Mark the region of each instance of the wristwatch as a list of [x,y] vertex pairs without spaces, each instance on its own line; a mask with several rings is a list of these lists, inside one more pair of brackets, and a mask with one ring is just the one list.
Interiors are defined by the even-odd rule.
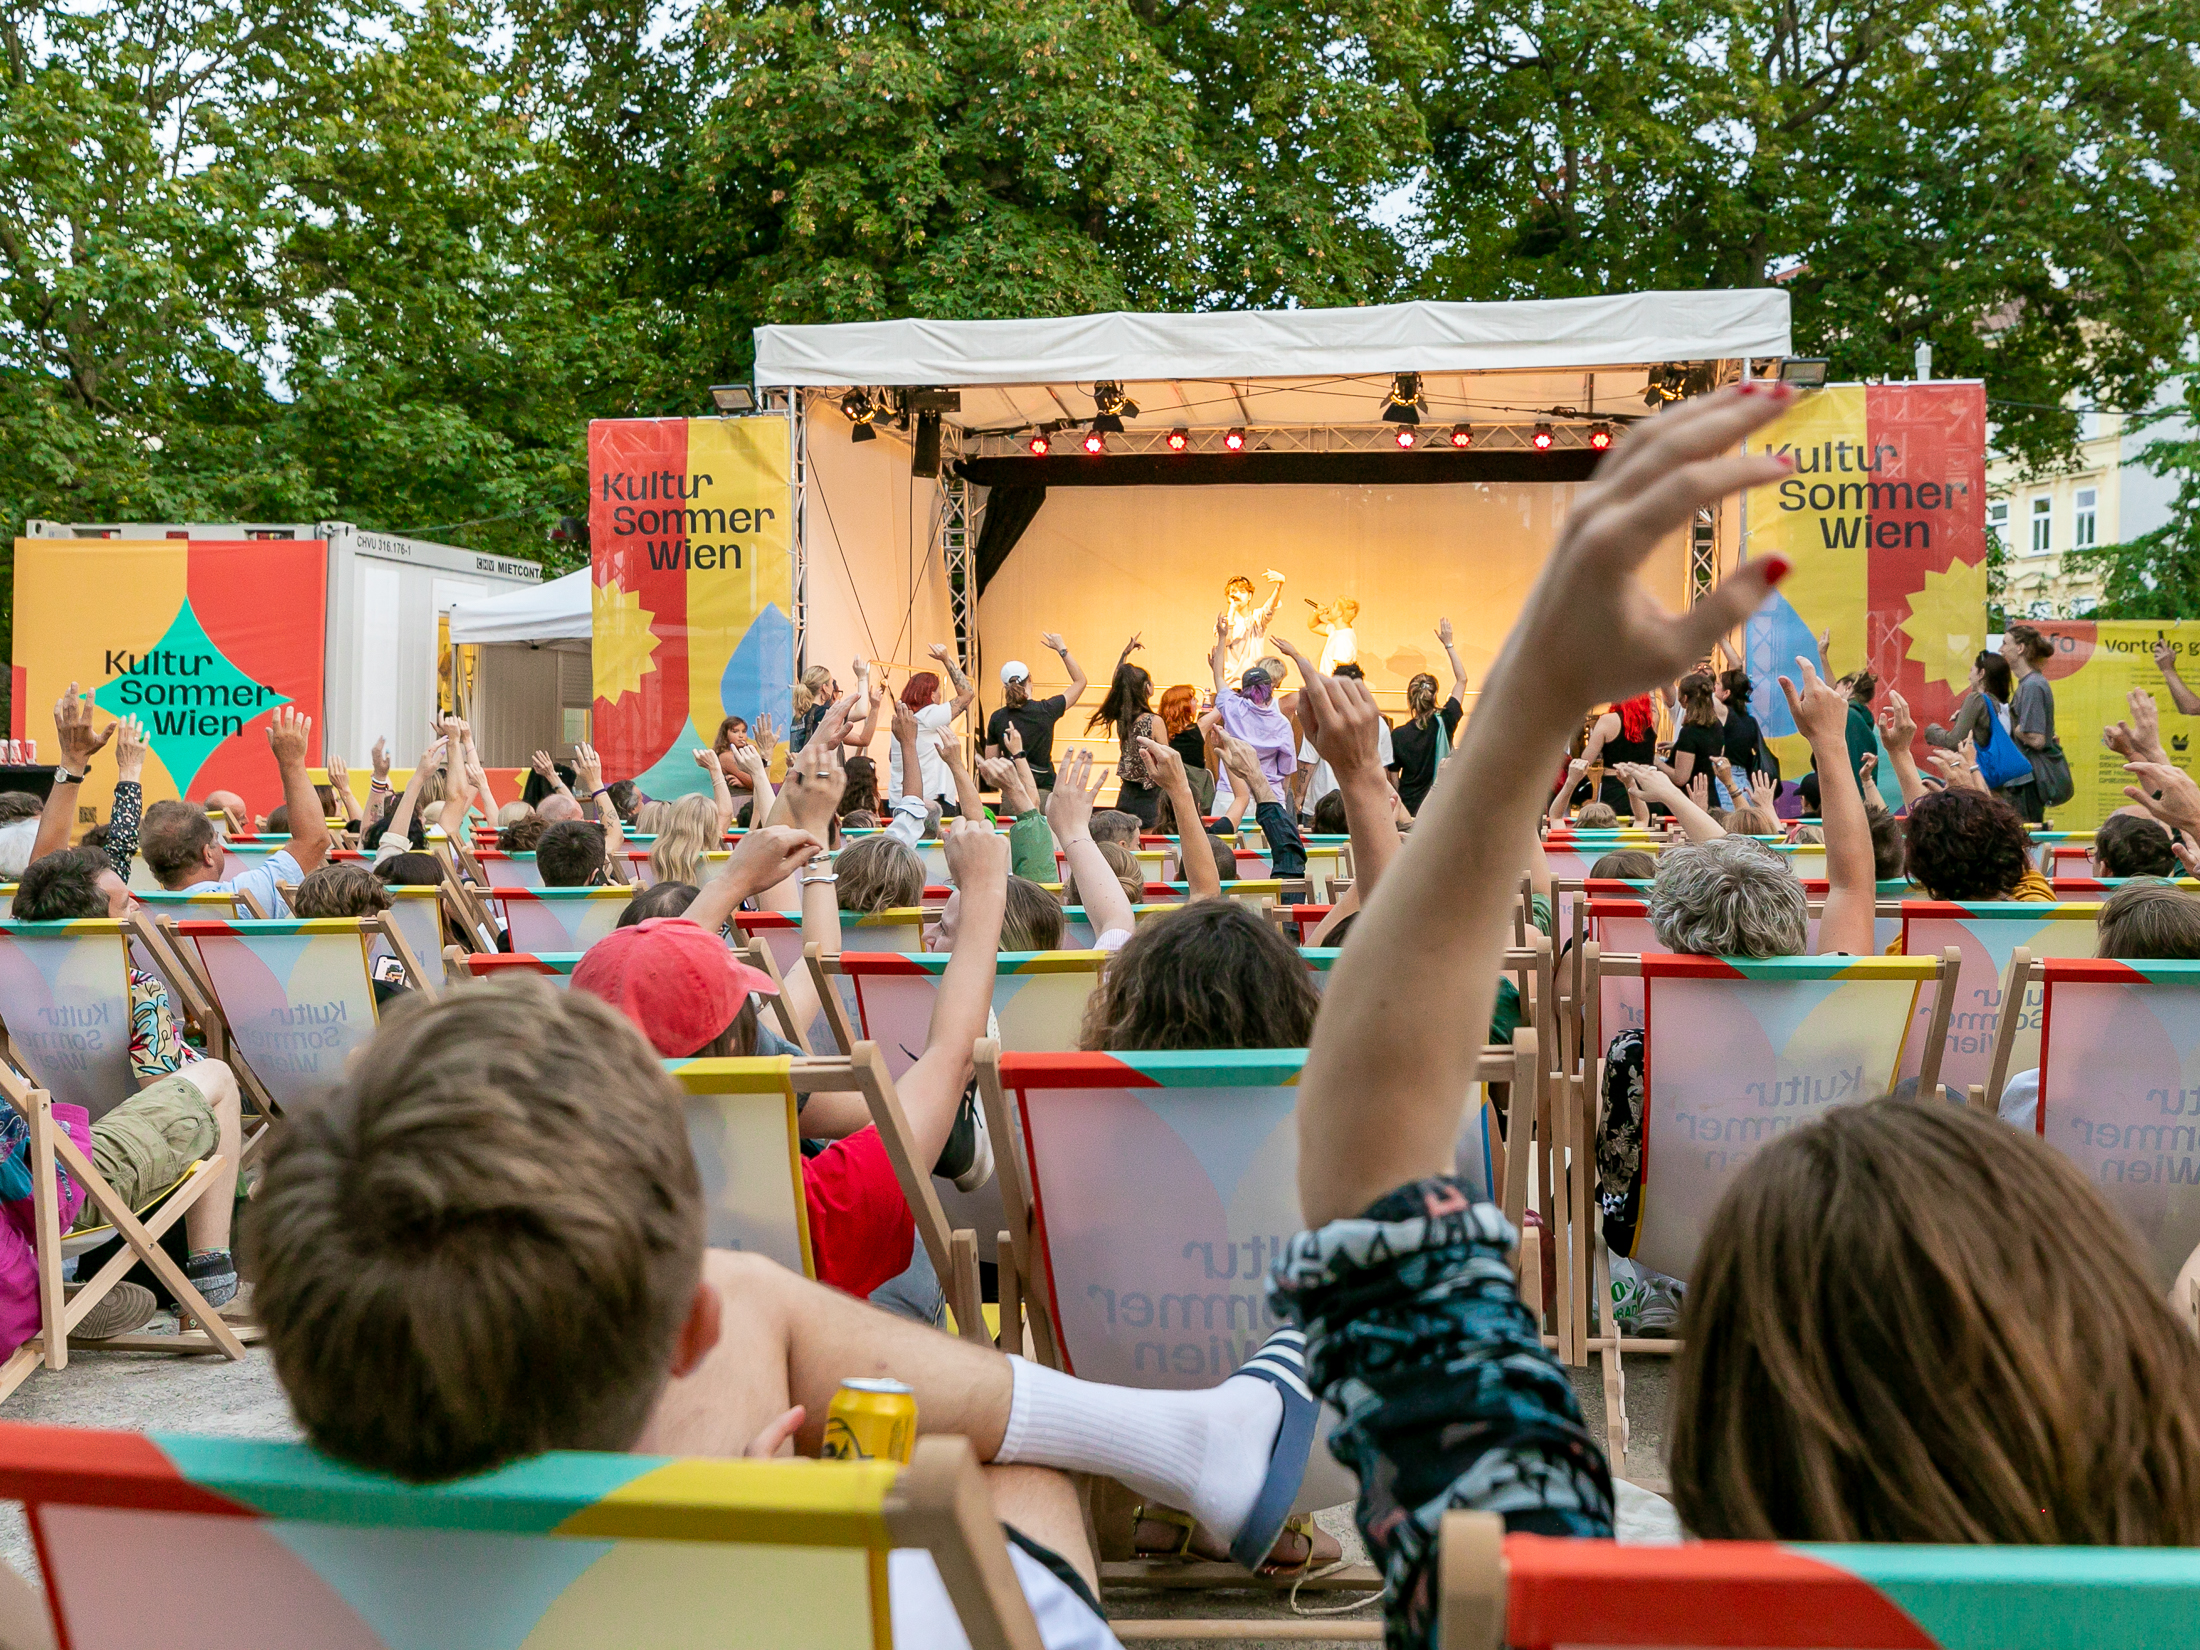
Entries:
[[53,784],[81,784],[88,776],[88,769],[85,773],[71,774],[57,764],[53,779]]

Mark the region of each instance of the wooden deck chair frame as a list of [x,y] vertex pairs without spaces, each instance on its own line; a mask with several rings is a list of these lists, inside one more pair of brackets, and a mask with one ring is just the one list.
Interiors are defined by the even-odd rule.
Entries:
[[[1968,1100],[1973,1108],[1998,1114],[2000,1097],[2006,1085],[2021,1017],[2023,997],[2033,983],[2045,977],[2041,960],[2033,958],[2028,947],[2013,948],[2002,985],[2004,1012],[2000,1015],[1987,1085],[1972,1085]],[[2014,1003],[2018,1012],[2006,1011]]]
[[[242,1162],[248,1168],[266,1147],[273,1123],[282,1116],[282,1108],[237,1047],[237,1041],[194,945],[177,931],[177,918],[162,916],[154,927],[203,997],[208,1023],[219,1026],[224,1059],[239,1082],[241,1094],[251,1101],[261,1120],[258,1128],[245,1131]],[[433,1001],[440,989],[386,911],[359,919],[363,932],[380,933],[402,964],[415,989]]]
[[768,947],[761,938],[754,938],[744,947],[736,948],[736,954],[772,979],[778,990],[767,999],[781,1036],[798,1047],[806,1057],[813,1054],[806,1029],[797,1024],[785,996],[785,981]]
[[839,974],[839,953],[824,953],[816,942],[804,944],[804,964],[814,983],[828,1028],[842,1054],[852,1051],[860,1040],[834,983]]
[[[179,1183],[163,1191],[160,1206],[142,1223],[53,1117],[51,1096],[0,1064],[0,1095],[25,1118],[30,1137],[29,1164],[33,1188],[34,1250],[41,1330],[0,1364],[0,1400],[4,1400],[40,1365],[59,1371],[69,1362],[68,1333],[140,1262],[150,1268],[200,1330],[174,1336],[133,1334],[112,1337],[96,1343],[103,1350],[198,1354],[217,1352],[234,1361],[243,1358],[243,1343],[236,1330],[208,1304],[162,1247],[160,1238],[213,1186],[210,1160],[200,1159]],[[125,1247],[68,1299],[63,1282],[64,1238],[55,1173],[57,1163],[77,1181]]]
[[[1582,1223],[1574,1239],[1592,1259],[1591,1273],[1599,1304],[1598,1332],[1587,1336],[1582,1348],[1600,1357],[1606,1406],[1607,1454],[1615,1475],[1626,1475],[1629,1423],[1625,1408],[1623,1357],[1626,1353],[1671,1356],[1682,1351],[1681,1339],[1620,1336],[1610,1318],[1611,1287],[1609,1261],[1599,1210],[1592,1203],[1581,1208]],[[1937,1096],[1941,1061],[1960,978],[1961,952],[1953,947],[1944,949],[1932,978],[1935,997],[1915,1097],[1922,1101]],[[1601,978],[1607,974],[1623,977],[1640,975],[1640,955],[1615,954],[1606,958],[1593,940],[1587,942],[1589,987],[1585,1005],[1592,1037],[1601,1033]],[[1593,1108],[1588,1117],[1589,1138],[1593,1149],[1595,1117]],[[2012,970],[2021,965],[2022,949],[2012,959]],[[2004,1022],[2013,1025],[2016,1015],[2004,1015]],[[1590,1093],[1601,1093],[1601,1080]]]

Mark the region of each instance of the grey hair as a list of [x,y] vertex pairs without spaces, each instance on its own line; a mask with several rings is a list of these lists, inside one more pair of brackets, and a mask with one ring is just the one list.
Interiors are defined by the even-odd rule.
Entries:
[[1704,843],[1668,848],[1660,857],[1649,901],[1649,919],[1659,939],[1670,951],[1755,958],[1802,955],[1807,947],[1807,903],[1802,886],[1781,855],[1745,836],[1729,835]]

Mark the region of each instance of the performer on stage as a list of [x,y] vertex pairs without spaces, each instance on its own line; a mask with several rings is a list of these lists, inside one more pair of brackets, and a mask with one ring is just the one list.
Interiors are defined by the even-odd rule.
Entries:
[[1274,586],[1266,602],[1255,608],[1255,587],[1251,579],[1242,575],[1231,578],[1225,586],[1226,610],[1217,619],[1217,634],[1224,647],[1224,681],[1237,681],[1261,659],[1266,629],[1280,607],[1284,575],[1270,568],[1265,575]]
[[1318,669],[1321,674],[1333,674],[1339,664],[1357,664],[1356,620],[1360,605],[1354,600],[1343,597],[1330,606],[1321,606],[1306,597],[1307,605],[1315,609],[1308,626],[1312,632],[1326,638]]

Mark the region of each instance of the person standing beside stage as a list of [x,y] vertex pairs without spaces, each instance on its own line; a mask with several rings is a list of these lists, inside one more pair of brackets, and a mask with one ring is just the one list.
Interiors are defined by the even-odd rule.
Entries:
[[1244,672],[1256,665],[1263,650],[1266,630],[1280,607],[1284,575],[1270,568],[1265,575],[1274,585],[1266,603],[1255,607],[1255,588],[1251,579],[1241,575],[1231,578],[1225,586],[1226,610],[1217,617],[1217,636],[1224,646],[1223,673],[1225,680],[1241,680]]
[[999,670],[1006,703],[988,718],[985,743],[989,755],[1006,756],[1006,729],[1013,725],[1021,736],[1023,753],[1038,791],[1040,808],[1053,788],[1054,772],[1050,751],[1056,722],[1086,693],[1087,679],[1058,633],[1042,633],[1042,642],[1059,657],[1070,680],[1066,693],[1039,700],[1030,699],[1030,670],[1021,660],[1011,660]]
[[1770,770],[1769,754],[1764,745],[1761,726],[1750,709],[1754,683],[1742,668],[1729,668],[1720,674],[1716,691],[1724,710],[1724,752],[1729,765],[1737,775],[1753,774]]
[[[951,703],[938,703],[939,676],[931,671],[914,673],[901,692],[902,703],[914,714],[917,726],[916,744],[921,792],[923,799],[939,803],[944,816],[957,813],[950,774],[937,749],[938,739],[975,700],[975,688],[951,657],[945,644],[933,643],[928,651],[945,669],[956,693]],[[902,782],[903,755],[899,740],[890,748],[890,779],[893,796],[905,794]]]
[[1415,675],[1408,684],[1407,699],[1411,717],[1392,731],[1393,773],[1401,800],[1409,812],[1416,812],[1433,783],[1440,760],[1439,744],[1446,752],[1463,714],[1461,697],[1466,685],[1466,672],[1455,647],[1451,622],[1441,618],[1436,633],[1445,651],[1453,676],[1452,693],[1439,712],[1436,701],[1437,678],[1426,672]]
[[2012,733],[2026,756],[2032,760],[2034,780],[2004,786],[2003,793],[2017,805],[2026,823],[2042,823],[2048,799],[2040,784],[2043,761],[2051,751],[2056,762],[2063,760],[2055,734],[2054,695],[2039,667],[2053,654],[2053,645],[2031,625],[2017,624],[2009,626],[1999,650],[2016,677],[2010,715]]
[[1326,639],[1318,667],[1319,674],[1334,675],[1340,665],[1358,665],[1356,621],[1359,610],[1357,600],[1343,598],[1326,608],[1307,600],[1314,612],[1309,621],[1309,630]]
[[1147,830],[1155,826],[1161,795],[1155,777],[1136,741],[1140,737],[1162,741],[1162,723],[1151,707],[1152,678],[1146,670],[1130,662],[1129,654],[1142,648],[1142,640],[1135,633],[1118,659],[1106,697],[1088,721],[1087,733],[1106,725],[1120,745],[1117,767],[1119,793],[1115,807],[1136,816]]

